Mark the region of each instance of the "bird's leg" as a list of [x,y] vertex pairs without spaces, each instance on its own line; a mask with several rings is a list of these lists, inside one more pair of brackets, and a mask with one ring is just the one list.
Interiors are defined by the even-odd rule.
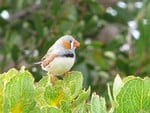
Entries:
[[51,82],[53,86],[57,78],[56,77],[54,74],[51,74],[50,78],[50,82]]
[[54,84],[56,80],[56,76],[54,74],[48,73],[49,79],[48,80],[49,84],[55,85]]

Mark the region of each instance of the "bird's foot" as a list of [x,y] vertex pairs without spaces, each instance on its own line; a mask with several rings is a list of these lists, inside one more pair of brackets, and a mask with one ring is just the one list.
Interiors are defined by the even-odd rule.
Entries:
[[71,74],[73,72],[69,71],[67,72],[65,72],[64,75],[67,76]]

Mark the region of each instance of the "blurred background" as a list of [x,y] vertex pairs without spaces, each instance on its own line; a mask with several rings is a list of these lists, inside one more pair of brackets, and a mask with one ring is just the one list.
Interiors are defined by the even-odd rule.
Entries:
[[61,36],[66,34],[70,34],[74,37],[81,42],[81,47],[76,51],[77,55],[76,62],[72,70],[81,71],[84,77],[84,82],[83,86],[86,88],[91,86],[92,92],[96,92],[101,96],[108,97],[107,92],[107,83],[112,84],[114,78],[118,73],[123,78],[130,75],[133,75],[141,77],[150,76],[150,0],[0,0],[0,73],[2,73],[13,67],[19,69],[24,65],[32,73],[35,78],[36,83],[38,81],[47,73],[39,67],[35,66],[34,63],[40,60],[47,51],[50,46]]

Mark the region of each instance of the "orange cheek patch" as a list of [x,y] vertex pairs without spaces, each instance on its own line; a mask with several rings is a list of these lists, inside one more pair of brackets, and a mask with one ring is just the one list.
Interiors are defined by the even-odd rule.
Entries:
[[71,45],[70,42],[66,41],[62,41],[62,46],[66,49],[71,49]]

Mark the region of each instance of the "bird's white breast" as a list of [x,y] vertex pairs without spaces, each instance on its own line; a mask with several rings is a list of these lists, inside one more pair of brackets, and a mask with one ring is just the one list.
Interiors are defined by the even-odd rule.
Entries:
[[66,57],[68,58],[64,57],[58,57],[56,58],[48,65],[43,69],[55,75],[62,75],[66,72],[70,70],[74,63],[75,59],[76,58],[72,58]]

